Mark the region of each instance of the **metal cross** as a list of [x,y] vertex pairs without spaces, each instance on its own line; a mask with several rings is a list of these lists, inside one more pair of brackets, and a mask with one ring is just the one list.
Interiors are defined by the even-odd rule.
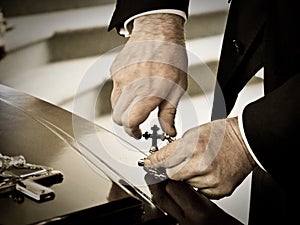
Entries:
[[152,134],[150,134],[147,132],[144,133],[143,136],[146,140],[150,138],[152,139],[152,145],[149,152],[152,153],[158,150],[157,141],[159,139],[163,141],[166,140],[169,142],[175,141],[174,140],[174,139],[164,133],[160,134],[158,134],[158,132],[160,129],[157,125],[153,125],[151,128],[152,132],[153,130]]
[[[158,151],[157,140],[159,139],[163,141],[166,140],[170,143],[171,142],[175,140],[175,139],[164,133],[160,134],[158,134],[158,132],[160,129],[157,125],[153,125],[151,128],[152,132],[153,130],[152,134],[150,134],[147,132],[146,132],[142,135],[146,140],[150,138],[152,139],[152,145],[149,151],[151,154],[157,151]],[[139,167],[140,166],[144,166],[144,159],[140,159],[138,162]],[[155,169],[150,173],[154,173]]]
[[146,140],[150,138],[152,139],[152,147],[158,148],[157,145],[157,140],[160,139],[162,140],[164,138],[164,134],[158,134],[158,132],[160,129],[157,125],[153,125],[151,128],[152,132],[153,130],[152,134],[150,134],[147,132],[144,133],[143,136]]

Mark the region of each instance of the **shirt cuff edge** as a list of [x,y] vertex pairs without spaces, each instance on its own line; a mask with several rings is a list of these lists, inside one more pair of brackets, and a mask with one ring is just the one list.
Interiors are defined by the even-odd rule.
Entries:
[[241,135],[244,142],[247,148],[247,149],[251,155],[254,160],[260,168],[267,172],[266,170],[259,161],[252,150],[248,141],[245,134],[243,123],[243,119],[242,114],[243,114],[243,110],[242,109],[238,116],[238,124]]
[[187,20],[187,17],[185,12],[180,10],[172,9],[161,9],[159,10],[153,10],[141,13],[138,14],[131,17],[124,22],[124,26],[120,28],[119,33],[121,35],[125,37],[130,37],[131,33],[131,31],[128,27],[128,26],[134,19],[138,17],[152,14],[165,13],[174,14],[182,17],[185,21],[186,24]]

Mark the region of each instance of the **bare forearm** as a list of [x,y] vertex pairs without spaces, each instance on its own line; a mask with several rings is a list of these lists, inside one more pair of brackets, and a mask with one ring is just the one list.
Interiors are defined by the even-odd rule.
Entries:
[[141,41],[150,40],[165,41],[175,43],[180,45],[185,46],[184,19],[178,15],[170,14],[164,14],[166,13],[160,14],[153,14],[139,17],[134,20],[133,24],[133,28],[131,36],[129,42]]

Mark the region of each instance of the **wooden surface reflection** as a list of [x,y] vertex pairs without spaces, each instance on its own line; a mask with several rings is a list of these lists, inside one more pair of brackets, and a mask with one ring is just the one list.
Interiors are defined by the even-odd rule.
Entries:
[[194,190],[192,187],[185,183],[180,181],[166,180],[159,182],[153,182],[153,176],[148,174],[145,178],[149,185],[151,191],[153,195],[153,201],[166,212],[175,219],[177,220],[180,225],[217,225],[221,224],[228,225],[241,225],[242,223],[231,216],[225,212],[214,203],[207,198],[203,195]]
[[[76,143],[68,142],[63,138],[44,125],[40,120],[44,120],[59,127],[72,137],[72,114],[53,105],[7,87],[0,85],[0,152],[4,155],[14,156],[17,155],[23,155],[27,162],[46,166],[59,170],[63,173],[63,181],[51,186],[55,193],[55,198],[50,201],[40,203],[26,197],[17,192],[0,195],[0,224],[7,225],[22,225],[33,224],[41,222],[45,223],[68,224],[83,224],[83,218],[85,222],[91,224],[100,220],[107,220],[106,224],[110,224],[117,219],[128,224],[134,221],[139,221],[138,216],[142,214],[141,202],[137,199],[124,192],[122,189],[117,189],[123,193],[112,199],[108,197],[114,184],[103,174],[102,176],[94,171],[87,163],[75,150]],[[127,210],[137,217],[125,217]]]

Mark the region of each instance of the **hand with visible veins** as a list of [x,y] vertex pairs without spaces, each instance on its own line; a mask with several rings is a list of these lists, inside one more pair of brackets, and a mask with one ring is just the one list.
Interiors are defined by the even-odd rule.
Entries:
[[236,117],[213,121],[187,131],[182,138],[175,141],[163,147],[158,151],[150,155],[144,161],[144,167],[157,168],[162,167],[166,169],[166,172],[169,178],[175,180],[184,180],[192,186],[199,188],[198,190],[209,198],[216,199],[231,195],[235,189],[247,176],[254,168],[256,164],[250,153],[243,142],[238,126],[238,122]]
[[142,134],[139,126],[146,120],[151,112],[158,107],[158,115],[161,126],[164,132],[171,136],[176,136],[176,132],[174,120],[178,103],[187,88],[187,55],[185,46],[184,27],[184,21],[180,16],[169,14],[155,14],[135,18],[131,37],[114,61],[111,67],[111,76],[113,83],[113,88],[111,96],[111,100],[113,111],[113,118],[114,122],[123,127],[128,134],[136,138],[141,138]]

